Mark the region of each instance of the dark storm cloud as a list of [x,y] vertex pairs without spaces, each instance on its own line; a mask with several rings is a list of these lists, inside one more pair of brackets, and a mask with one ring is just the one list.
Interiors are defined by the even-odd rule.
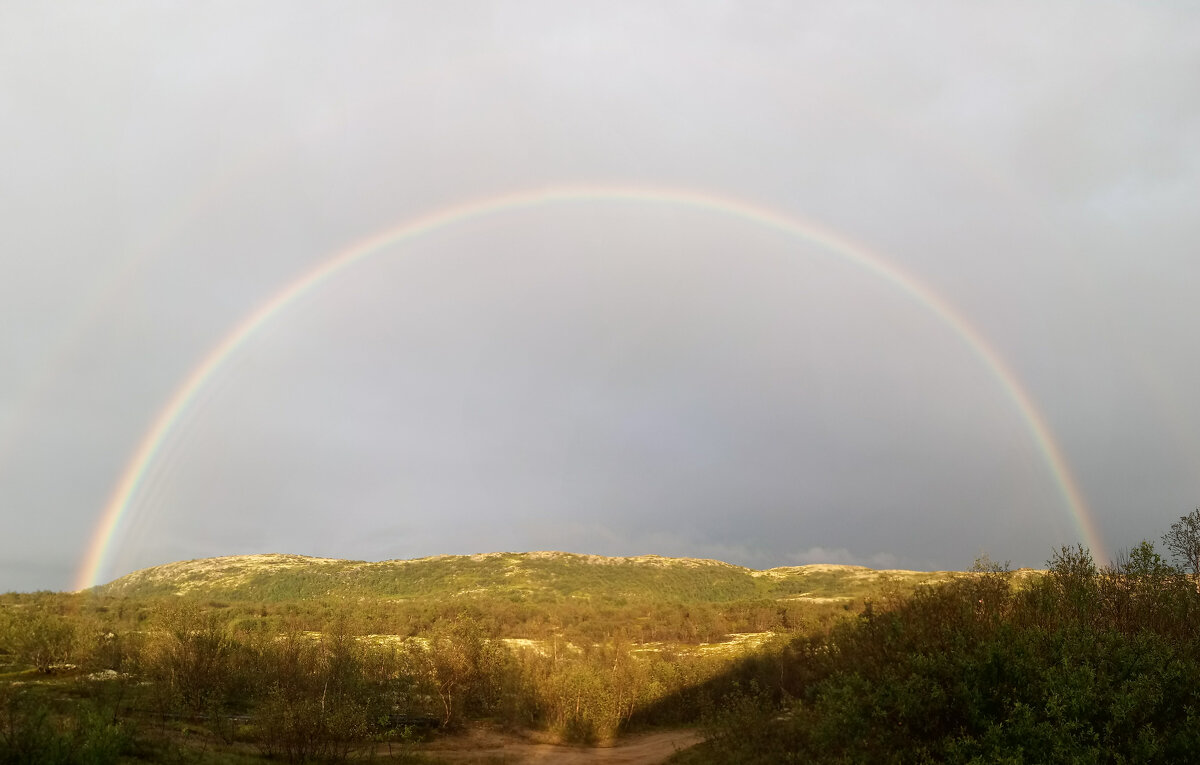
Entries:
[[[1200,418],[1188,385],[1200,372],[1193,339],[1200,186],[1200,13],[1166,4],[920,3],[900,12],[879,3],[505,4],[310,6],[211,4],[183,13],[153,6],[12,5],[0,25],[0,89],[4,271],[0,287],[0,492],[9,531],[0,541],[0,588],[66,587],[124,464],[169,395],[227,331],[287,282],[350,243],[434,209],[503,191],[569,181],[695,187],[741,197],[845,231],[930,285],[985,335],[1041,407],[1112,547],[1154,536],[1197,502]],[[347,272],[267,325],[211,382],[151,466],[108,574],[181,557],[270,550],[366,558],[554,547],[601,553],[703,555],[761,566],[817,561],[961,568],[982,550],[1027,566],[1080,536],[1020,413],[963,341],[907,295],[809,245],[733,219],[658,206],[598,204],[520,211],[453,227]]]

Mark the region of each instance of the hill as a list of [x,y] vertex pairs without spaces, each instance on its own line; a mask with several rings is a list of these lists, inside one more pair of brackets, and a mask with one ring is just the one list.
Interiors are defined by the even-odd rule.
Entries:
[[[1045,574],[884,571],[845,565],[808,565],[757,570],[714,560],[654,556],[608,557],[560,552],[504,553],[374,562],[275,554],[218,557],[153,566],[79,593],[13,593],[0,597],[0,706],[7,705],[22,752],[57,747],[77,752],[74,762],[91,762],[102,744],[117,755],[176,761],[217,762],[236,754],[246,762],[366,759],[378,754],[381,743],[407,747],[430,735],[429,755],[477,748],[469,735],[456,745],[454,731],[495,728],[546,741],[581,743],[610,742],[634,730],[705,724],[712,745],[697,752],[698,761],[753,761],[738,748],[742,730],[790,748],[792,729],[781,723],[820,681],[831,683],[864,667],[901,665],[910,651],[920,662],[925,646],[892,645],[892,630],[875,628],[913,604],[932,604],[930,624],[977,624],[996,582],[1013,597],[1043,598]],[[885,643],[847,654],[860,632]],[[961,659],[963,639],[933,641]]]
[[139,570],[93,589],[97,595],[135,598],[178,596],[275,602],[310,597],[382,598],[394,600],[463,598],[471,596],[500,597],[516,601],[552,603],[567,600],[618,602],[648,599],[703,603],[719,603],[751,599],[824,601],[859,598],[893,588],[903,591],[960,576],[955,572],[927,572],[871,569],[855,566],[822,564],[755,570],[715,560],[656,556],[610,557],[559,552],[530,552],[427,557],[418,559],[368,562],[279,554],[228,556],[172,563]]

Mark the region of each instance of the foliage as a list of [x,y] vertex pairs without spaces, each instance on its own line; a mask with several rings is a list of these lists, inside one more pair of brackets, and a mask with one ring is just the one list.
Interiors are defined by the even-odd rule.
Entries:
[[441,704],[441,724],[446,727],[457,727],[468,714],[475,717],[494,715],[503,709],[507,690],[506,675],[510,675],[510,656],[502,644],[486,640],[477,621],[467,613],[456,619],[439,623],[429,637],[428,650],[425,654],[428,676]]
[[[384,745],[401,751],[434,728],[449,730],[471,721],[546,731],[566,742],[594,745],[636,726],[701,724],[711,740],[685,757],[691,762],[1185,762],[1199,746],[1200,602],[1194,579],[1144,541],[1102,568],[1082,546],[1055,551],[1044,574],[1029,575],[981,556],[970,573],[929,577],[808,569],[754,577],[722,564],[607,563],[523,556],[436,559],[409,570],[402,585],[423,596],[383,597],[359,593],[399,588],[393,571],[293,560],[273,578],[287,592],[323,592],[308,598],[261,597],[265,584],[231,563],[225,573],[254,585],[244,592],[200,587],[167,597],[40,593],[0,595],[0,687],[3,691],[3,761],[104,762],[120,756],[183,762],[209,751],[248,761],[329,762],[366,758]],[[774,633],[757,651],[726,652],[710,643],[734,632]],[[545,588],[529,586],[530,571],[548,580]],[[715,593],[702,593],[703,577],[712,577]]]
[[1196,721],[1200,692],[1192,680],[1200,673],[1200,600],[1186,575],[1164,562],[1146,541],[1111,566],[1097,568],[1086,548],[1061,548],[1048,563],[1047,576],[1018,588],[1004,567],[987,567],[977,576],[922,590],[890,608],[867,607],[857,621],[840,625],[826,641],[798,641],[787,661],[800,661],[806,669],[783,677],[773,694],[759,693],[749,710],[746,695],[727,696],[723,715],[731,720],[710,723],[711,743],[683,759],[690,762],[869,762],[892,763],[921,762],[1190,762],[1200,742]]
[[[67,625],[73,638],[61,657],[79,668],[60,670],[46,680],[72,698],[50,717],[59,740],[74,742],[73,725],[97,713],[133,741],[133,748],[150,761],[188,761],[199,752],[249,750],[267,758],[292,762],[354,760],[381,745],[403,748],[433,727],[451,729],[467,721],[485,719],[505,727],[542,729],[567,742],[594,743],[612,739],[644,709],[678,697],[680,706],[691,703],[684,690],[702,684],[730,663],[732,656],[699,645],[740,627],[827,629],[832,622],[853,615],[841,604],[755,600],[689,604],[647,597],[621,605],[583,598],[533,605],[483,593],[470,599],[401,601],[334,598],[273,602],[174,596],[162,599],[99,596],[93,592],[78,595],[46,593],[0,596],[0,666],[8,658],[11,677],[22,677],[32,658],[9,645],[49,633],[25,625]],[[510,646],[497,637],[514,633],[536,636]],[[687,717],[680,707],[659,716],[663,721]],[[23,731],[51,730],[40,723]]]
[[[172,564],[139,571],[93,590],[98,595],[141,599],[174,596],[230,602],[292,603],[305,599],[354,599],[420,600],[426,603],[469,600],[474,593],[486,592],[489,598],[543,606],[580,600],[617,607],[645,601],[697,604],[774,600],[802,593],[827,597],[861,598],[877,589],[873,571],[854,568],[861,576],[846,576],[846,567],[793,567],[760,572],[712,560],[662,558],[657,556],[613,558],[562,553],[499,553],[473,556],[443,556],[415,560],[372,563],[278,555],[228,557]],[[909,587],[947,575],[921,572],[890,572]]]
[[42,673],[49,673],[56,665],[66,663],[73,653],[76,637],[75,625],[63,615],[41,609],[25,607],[13,609],[0,630],[0,640],[7,649],[19,662],[31,665]]
[[130,750],[131,740],[121,724],[108,719],[96,709],[88,705],[75,709],[71,715],[55,714],[48,702],[24,688],[0,687],[0,765],[104,765],[117,762],[119,757]]
[[1196,509],[1191,513],[1179,519],[1162,538],[1164,546],[1177,560],[1181,561],[1194,576],[1200,576],[1200,509]]

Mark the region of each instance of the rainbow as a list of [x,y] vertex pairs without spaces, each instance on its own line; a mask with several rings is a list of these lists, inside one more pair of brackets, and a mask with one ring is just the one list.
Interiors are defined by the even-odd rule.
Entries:
[[133,501],[166,440],[207,382],[246,342],[277,315],[348,268],[390,247],[453,225],[493,215],[542,206],[611,201],[677,206],[726,215],[795,236],[818,246],[898,288],[937,317],[963,341],[994,378],[1021,415],[1088,547],[1102,557],[1106,548],[1072,473],[1044,418],[1017,377],[977,329],[936,292],[869,249],[824,226],[735,198],[689,189],[611,185],[551,186],[480,198],[435,210],[352,244],[291,281],[234,326],[189,373],[158,412],[120,476],[94,530],[76,578],[76,587],[82,590],[101,581],[110,552]]

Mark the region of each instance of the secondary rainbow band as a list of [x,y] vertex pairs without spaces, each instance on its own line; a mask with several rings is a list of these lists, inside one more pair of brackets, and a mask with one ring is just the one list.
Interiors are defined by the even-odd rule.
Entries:
[[151,464],[183,413],[211,377],[237,350],[274,316],[345,269],[386,248],[451,225],[486,216],[550,204],[615,201],[682,206],[727,215],[784,232],[820,246],[899,288],[951,328],[993,375],[1025,421],[1086,544],[1101,557],[1106,553],[1102,538],[1061,451],[1031,397],[994,348],[963,316],[930,288],[861,245],[825,227],[734,198],[692,190],[652,187],[586,185],[547,187],[479,199],[443,208],[386,230],[348,247],[292,281],[242,320],[201,360],[167,401],[141,439],[112,494],[95,529],[77,576],[76,587],[81,590],[99,582],[105,569],[110,549]]

